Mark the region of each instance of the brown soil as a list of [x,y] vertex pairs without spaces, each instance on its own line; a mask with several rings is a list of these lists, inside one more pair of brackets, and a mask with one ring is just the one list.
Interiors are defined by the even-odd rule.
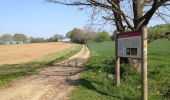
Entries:
[[29,61],[40,58],[48,54],[55,53],[69,48],[73,45],[72,44],[66,43],[56,42],[58,43],[37,43],[25,44],[9,45],[0,45],[0,64],[12,64],[21,63]]
[[51,66],[47,68],[41,69],[43,70],[22,80],[19,80],[15,82],[11,83],[11,85],[2,89],[0,89],[0,99],[5,100],[67,100],[70,93],[77,84],[80,76],[80,72],[82,72],[84,68],[85,67],[83,67],[87,60],[90,55],[89,51],[87,47],[83,46],[82,50],[77,54],[70,58],[60,63],[58,63],[53,66]]

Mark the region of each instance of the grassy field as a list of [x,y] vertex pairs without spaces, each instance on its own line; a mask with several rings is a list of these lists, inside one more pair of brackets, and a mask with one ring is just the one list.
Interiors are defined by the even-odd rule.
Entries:
[[[67,48],[61,50],[63,51],[54,52],[56,53],[52,52],[52,55],[50,51],[48,55],[42,56],[42,58],[40,58],[40,59],[28,62],[16,64],[6,64],[0,65],[0,86],[3,86],[10,82],[11,80],[16,79],[23,77],[27,75],[29,75],[37,71],[42,68],[51,66],[52,65],[57,62],[61,61],[70,57],[75,54],[79,51],[80,51],[81,47],[81,45],[73,44],[67,44],[69,45],[68,47],[70,48]],[[42,49],[40,48],[39,48],[40,50],[39,51]],[[71,45],[73,46],[69,47]],[[30,43],[29,45],[31,45]],[[35,45],[34,43],[33,45]],[[55,46],[54,44],[53,46]],[[38,49],[37,47],[36,49]]]
[[[92,52],[91,51],[91,56],[86,65],[86,69],[82,74],[81,76],[80,83],[73,92],[71,96],[71,100],[140,100],[141,98],[141,91],[140,93],[141,87],[140,83],[141,79],[139,73],[138,73],[134,70],[128,67],[128,65],[124,64],[121,67],[121,85],[118,87],[115,86],[115,75],[113,63],[114,61],[114,42],[104,42],[100,43],[92,43],[88,44],[88,46]],[[170,42],[167,40],[162,39],[164,40],[158,40],[151,43],[148,48],[148,68],[149,96],[149,100],[169,100],[170,98]]]
[[71,48],[74,45],[70,43],[53,42],[51,43],[35,43],[25,44],[9,45],[0,45],[0,62],[1,66],[3,64],[16,64],[20,63],[27,62],[37,59],[43,58],[45,56],[49,54],[54,54],[54,53],[63,51],[63,50]]

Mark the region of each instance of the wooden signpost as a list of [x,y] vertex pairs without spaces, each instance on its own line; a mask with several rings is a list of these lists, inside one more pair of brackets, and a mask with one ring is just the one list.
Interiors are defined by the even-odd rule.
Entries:
[[148,99],[147,94],[148,96],[147,81],[147,29],[146,27],[142,27],[142,31],[136,31],[124,33],[117,34],[116,37],[115,45],[116,47],[116,57],[115,55],[116,63],[116,82],[118,87],[120,84],[120,57],[132,58],[136,58],[141,59],[141,69],[142,75],[141,73],[142,83],[141,81],[142,89],[141,91],[142,95],[142,100],[146,100]]

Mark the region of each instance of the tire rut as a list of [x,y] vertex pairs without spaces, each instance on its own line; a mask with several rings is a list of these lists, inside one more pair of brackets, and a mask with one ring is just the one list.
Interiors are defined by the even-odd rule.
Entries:
[[84,65],[89,57],[90,55],[90,53],[87,47],[85,46],[83,46],[80,52],[66,60],[65,60],[62,62],[54,64],[54,65],[43,69],[39,72],[35,74],[13,83],[12,84],[11,86],[1,89],[0,90],[0,100],[67,100],[69,95],[73,89],[78,83],[80,77],[80,73],[84,70]]

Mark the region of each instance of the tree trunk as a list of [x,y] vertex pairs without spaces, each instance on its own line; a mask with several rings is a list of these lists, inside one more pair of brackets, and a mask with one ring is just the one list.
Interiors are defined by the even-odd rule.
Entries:
[[[145,3],[140,0],[134,0],[133,2],[133,6],[134,18],[134,22],[133,20],[134,24],[135,31],[140,31],[142,26],[143,21],[139,19],[143,16],[143,3]],[[141,60],[140,59],[128,58],[129,66],[135,69],[139,72],[141,71]]]
[[135,69],[139,72],[141,71],[141,60],[139,59],[134,59],[130,58],[128,59],[129,65],[129,66]]
[[143,2],[140,0],[134,0],[133,3],[133,7],[134,17],[134,21],[133,21],[134,23],[134,27],[137,31],[138,30],[143,26],[141,26],[143,21],[139,19],[142,17],[143,13]]
[[[124,28],[122,19],[121,15],[116,12],[113,11],[114,15],[114,20],[115,18],[114,22],[115,21],[117,31],[120,32],[124,32],[125,30],[125,28]],[[118,9],[120,9],[120,1],[119,0],[115,0],[115,4],[117,5]]]

